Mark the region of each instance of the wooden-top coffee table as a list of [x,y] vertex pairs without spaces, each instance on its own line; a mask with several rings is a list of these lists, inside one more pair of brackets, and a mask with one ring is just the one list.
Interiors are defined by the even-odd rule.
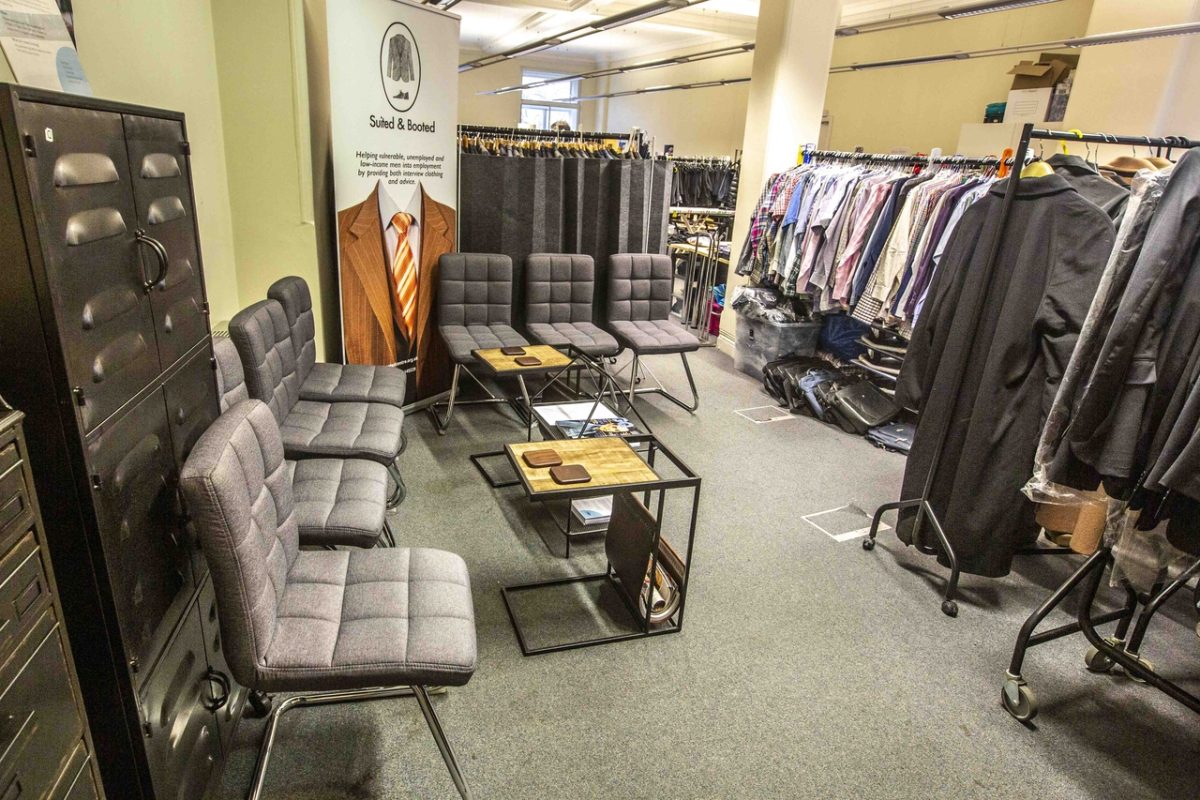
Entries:
[[[520,484],[530,502],[570,501],[614,494],[614,522],[617,518],[616,505],[637,509],[637,524],[618,524],[607,532],[605,547],[607,565],[604,572],[504,587],[501,594],[524,656],[679,632],[682,628],[695,537],[701,480],[691,469],[652,434],[507,444],[503,451],[518,479],[509,485]],[[613,618],[624,629],[610,634],[531,647],[514,605],[515,595],[571,585],[598,582],[616,592],[629,614],[623,621]],[[666,492],[681,491],[689,496],[687,525],[676,526],[679,562],[678,575],[679,604],[666,619],[652,621],[650,608],[639,601],[645,577],[658,569],[663,556],[662,543]],[[565,463],[586,466],[591,478],[585,483],[562,485],[551,479],[549,468],[531,468],[522,457],[527,450],[554,449]],[[586,617],[611,614],[613,609],[591,608]],[[661,456],[668,463],[655,466],[656,456]]]

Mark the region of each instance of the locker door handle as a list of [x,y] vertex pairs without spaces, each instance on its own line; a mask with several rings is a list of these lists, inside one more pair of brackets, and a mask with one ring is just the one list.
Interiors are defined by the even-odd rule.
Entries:
[[220,690],[219,694],[214,693],[203,701],[204,707],[211,712],[217,712],[227,704],[230,695],[231,687],[229,678],[222,672],[210,668],[204,678],[211,684],[216,684]]
[[144,230],[138,229],[135,234],[136,241],[140,244],[149,247],[156,256],[159,266],[158,273],[153,280],[143,282],[143,288],[148,293],[166,278],[169,265],[169,258],[164,245],[156,239],[148,235]]

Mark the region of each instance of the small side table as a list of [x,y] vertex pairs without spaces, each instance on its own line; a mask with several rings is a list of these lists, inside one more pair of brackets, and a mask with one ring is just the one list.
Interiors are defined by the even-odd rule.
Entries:
[[[521,457],[525,451],[548,447],[547,443],[529,442],[506,445],[504,452],[530,502],[581,499],[617,493],[639,495],[650,525],[642,534],[621,539],[623,532],[610,530],[606,542],[607,565],[604,572],[502,588],[502,596],[521,648],[526,656],[679,632],[683,624],[696,528],[701,479],[653,435],[562,440],[550,444],[562,457],[564,463],[584,465],[592,478],[585,484],[561,485],[551,479],[548,468],[531,468]],[[530,647],[512,604],[512,594],[585,582],[606,582],[615,589],[629,612],[636,630],[607,636],[540,647]],[[651,623],[652,610],[647,603],[644,613],[638,609],[644,579],[658,570],[666,491],[691,490],[690,517],[678,607],[666,621]],[[681,476],[664,479],[654,465],[659,452]]]

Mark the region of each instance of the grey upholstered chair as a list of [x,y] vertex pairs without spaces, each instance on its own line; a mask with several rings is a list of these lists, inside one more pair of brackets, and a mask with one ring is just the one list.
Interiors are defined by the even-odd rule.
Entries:
[[315,361],[315,326],[312,301],[308,284],[301,277],[289,276],[276,281],[268,290],[268,298],[278,301],[284,309],[291,332],[297,363],[300,399],[324,402],[370,402],[385,403],[403,408],[407,383],[407,373],[393,366],[347,365]]
[[260,692],[300,692],[276,705],[268,721],[249,797],[259,798],[280,716],[293,707],[407,695],[415,696],[461,796],[470,795],[424,687],[467,684],[476,667],[477,655],[472,595],[466,566],[459,556],[434,549],[300,550],[292,486],[274,414],[261,401],[240,401],[221,416],[199,439],[182,470],[181,484],[188,510],[196,523],[216,593],[222,639],[230,668],[238,683]]
[[393,505],[403,494],[403,483],[395,462],[403,447],[403,411],[392,404],[359,402],[322,402],[299,399],[300,370],[286,313],[278,301],[267,299],[242,310],[230,321],[229,330],[244,369],[250,397],[267,403],[278,422],[286,454],[291,459],[322,458],[364,458],[382,463],[398,486]]
[[[394,547],[395,538],[387,519],[388,478],[387,469],[377,462],[360,459],[315,459],[287,460],[296,506],[296,520],[301,545],[375,547],[383,540]],[[230,338],[218,337],[212,340],[221,413],[249,397],[239,356]]]
[[[657,393],[693,413],[698,407],[700,398],[685,354],[699,349],[700,343],[697,337],[670,318],[673,278],[671,261],[668,256],[656,254],[618,254],[609,257],[608,327],[620,343],[632,351],[629,399],[631,403],[635,394]],[[636,390],[642,356],[676,354],[681,357],[693,399],[689,405],[659,386]]]
[[593,259],[587,255],[534,254],[527,257],[525,264],[526,290],[526,324],[531,337],[538,343],[558,347],[573,346],[581,352],[596,358],[616,355],[621,348],[613,336],[593,323],[593,304],[595,269]]
[[444,434],[451,420],[456,402],[460,375],[464,371],[484,389],[488,396],[486,400],[469,401],[473,403],[507,403],[505,399],[495,397],[469,369],[475,361],[474,350],[529,345],[528,341],[512,327],[512,305],[513,269],[509,256],[493,254],[452,253],[443,255],[439,259],[438,320],[439,331],[445,342],[454,368],[445,419],[440,418],[435,405],[429,409],[439,433]]

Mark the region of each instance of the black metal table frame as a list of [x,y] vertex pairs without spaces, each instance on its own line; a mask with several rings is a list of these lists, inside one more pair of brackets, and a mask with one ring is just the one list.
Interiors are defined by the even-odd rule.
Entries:
[[[455,363],[449,396],[445,401],[446,413],[444,418],[440,416],[437,409],[442,405],[442,400],[431,404],[426,408],[439,435],[445,435],[449,429],[454,409],[459,406],[497,404],[511,406],[525,425],[530,425],[530,408],[549,388],[558,386],[563,375],[576,370],[575,394],[580,395],[579,370],[586,369],[598,386],[597,396],[601,396],[604,391],[595,375],[600,375],[604,381],[604,386],[615,386],[615,381],[604,367],[601,359],[593,358],[573,345],[553,346],[570,359],[570,363],[561,367],[534,367],[508,373],[496,373],[487,377],[497,381],[506,378],[516,378],[520,391],[520,397],[497,396],[466,364]],[[459,375],[464,372],[483,390],[485,397],[462,400],[458,398]],[[535,394],[530,395],[525,376],[548,375],[549,379]]]
[[[604,572],[505,587],[501,589],[502,598],[524,657],[582,648],[616,642],[682,632],[691,570],[700,496],[701,480],[683,461],[651,434],[624,437],[632,448],[636,444],[647,444],[645,451],[648,465],[653,469],[656,452],[661,452],[684,476],[617,486],[595,487],[565,487],[560,491],[536,495],[525,485],[526,496],[532,503],[556,499],[581,499],[606,495],[618,492],[643,493],[643,502],[648,510],[651,506],[651,494],[657,493],[654,536],[647,575],[653,575],[657,569],[666,491],[691,488],[693,492],[683,576],[679,607],[671,619],[661,623],[652,623],[650,603],[642,615],[633,599],[643,590],[640,585],[632,593],[624,591],[609,562]],[[530,648],[509,596],[521,592],[586,582],[607,581],[622,599],[633,620],[641,625],[639,630],[536,648]]]

